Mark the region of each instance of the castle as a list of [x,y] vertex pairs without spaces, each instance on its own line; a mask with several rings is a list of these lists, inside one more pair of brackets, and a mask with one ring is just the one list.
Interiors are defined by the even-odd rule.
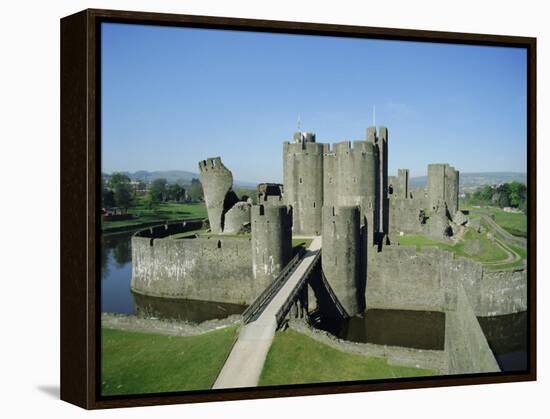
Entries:
[[[198,162],[208,216],[208,234],[192,234],[180,239],[170,239],[171,235],[200,228],[195,223],[185,223],[150,228],[135,235],[132,240],[132,291],[153,296],[233,303],[250,304],[274,281],[293,256],[292,238],[322,236],[321,281],[312,279],[300,308],[307,317],[319,312],[330,313],[332,303],[325,298],[321,283],[325,283],[347,315],[352,316],[372,308],[438,311],[446,314],[446,367],[449,372],[494,371],[496,363],[477,323],[476,317],[492,316],[523,311],[527,308],[525,268],[506,271],[486,271],[480,263],[434,247],[418,250],[413,246],[400,246],[397,238],[410,232],[450,243],[474,223],[458,208],[459,172],[448,164],[429,164],[426,188],[412,191],[409,186],[409,170],[399,168],[397,176],[388,176],[389,141],[387,127],[369,127],[364,140],[331,144],[317,143],[315,133],[297,132],[292,141],[283,142],[283,184],[258,184],[256,205],[251,200],[241,201],[233,191],[233,175],[218,156]],[[476,366],[468,358],[473,346],[484,355],[476,358]]]

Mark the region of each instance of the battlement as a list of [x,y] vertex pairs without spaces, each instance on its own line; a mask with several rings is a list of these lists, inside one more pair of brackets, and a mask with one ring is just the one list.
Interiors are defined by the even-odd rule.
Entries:
[[372,126],[367,128],[366,133],[366,140],[375,144],[378,143],[382,142],[386,142],[387,144],[388,136],[388,129],[384,126],[380,126],[377,132],[376,126]]
[[311,132],[295,132],[293,135],[293,139],[295,143],[315,143],[316,139],[316,137],[315,133]]
[[275,221],[280,222],[280,221],[292,216],[292,207],[284,205],[253,205],[251,209],[251,217],[252,221],[266,222]]
[[205,160],[199,161],[199,169],[200,173],[206,172],[209,171],[213,171],[223,169],[227,170],[227,169],[224,165],[221,160],[221,157],[210,157],[212,158],[208,158]]
[[377,139],[376,127],[374,126],[370,126],[372,127],[368,127],[366,131],[366,140],[370,142],[375,143]]
[[285,155],[294,154],[312,154],[323,155],[324,145],[325,144],[313,142],[300,142],[296,143],[284,142],[283,145],[283,151]]
[[354,141],[344,141],[335,143],[324,148],[325,155],[329,156],[346,155],[354,155],[360,153],[363,155],[367,155],[368,154],[373,155],[377,152],[375,146],[372,142],[360,140],[356,140]]

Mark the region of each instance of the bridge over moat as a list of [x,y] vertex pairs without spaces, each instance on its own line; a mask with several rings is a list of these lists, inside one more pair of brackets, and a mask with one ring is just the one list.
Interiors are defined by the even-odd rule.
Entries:
[[[304,304],[304,294],[309,278],[314,270],[320,265],[321,249],[322,242],[321,237],[317,236],[313,240],[308,248],[296,255],[278,277],[256,300],[243,314],[245,325],[240,331],[239,336],[213,387],[218,388],[250,387],[257,386],[264,363],[276,331],[284,324],[287,316],[292,308]],[[341,305],[335,301],[342,311]]]

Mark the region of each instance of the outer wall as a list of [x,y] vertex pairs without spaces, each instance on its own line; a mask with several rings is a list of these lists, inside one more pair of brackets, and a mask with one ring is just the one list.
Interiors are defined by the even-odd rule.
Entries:
[[[98,399],[96,389],[97,355],[96,337],[96,301],[97,297],[95,264],[96,248],[95,234],[96,222],[95,204],[97,151],[95,113],[97,109],[95,77],[95,37],[93,31],[98,16],[121,18],[132,16],[145,20],[152,19],[167,22],[179,18],[200,25],[211,23],[211,19],[197,17],[193,18],[169,15],[132,14],[96,11],[86,14],[88,33],[82,34],[84,17],[80,15],[64,21],[64,40],[71,39],[76,45],[61,44],[71,50],[77,45],[79,53],[65,55],[62,64],[62,118],[61,126],[62,148],[62,213],[61,256],[62,275],[61,290],[62,312],[61,337],[62,357],[61,394],[63,399],[86,408],[98,408],[205,401],[350,392],[388,389],[428,387],[530,380],[535,379],[535,315],[531,312],[531,373],[523,375],[504,375],[462,376],[451,379],[439,378],[420,380],[402,380],[398,382],[333,384],[326,385],[281,387],[264,391],[255,389],[230,391],[189,393],[185,395],[149,396],[134,398]],[[532,199],[530,207],[530,278],[535,276],[535,166],[535,66],[531,64],[529,76],[532,83],[528,98],[530,102],[529,129],[531,135],[529,188]],[[428,39],[440,38],[442,33],[399,31],[331,26],[323,27],[313,24],[298,25],[301,31],[328,30],[333,35],[362,31],[376,37],[398,37],[412,36]],[[514,42],[529,43],[534,61],[535,44],[533,39],[499,38],[483,35],[443,34],[448,42]],[[257,28],[265,27],[265,22],[220,19],[218,23],[230,23],[239,27],[251,25]],[[295,29],[297,25],[276,22],[268,24],[281,29]],[[535,309],[535,283],[531,281],[530,293],[531,307]],[[82,48],[87,49],[88,62],[83,62]],[[87,195],[85,204],[78,198]],[[83,88],[87,93],[83,101]]]

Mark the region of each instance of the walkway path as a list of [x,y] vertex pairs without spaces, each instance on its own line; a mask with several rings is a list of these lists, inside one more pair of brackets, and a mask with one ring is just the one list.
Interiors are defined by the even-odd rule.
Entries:
[[321,237],[315,237],[307,250],[303,259],[284,285],[271,301],[257,320],[246,325],[241,329],[237,340],[213,387],[213,389],[243,387],[253,387],[258,385],[259,380],[267,354],[272,343],[277,327],[276,314],[288,298],[293,290],[314,260],[321,248]]
[[517,246],[525,248],[527,247],[527,241],[525,238],[514,236],[499,225],[489,216],[485,214],[480,213],[481,218],[495,231],[495,234],[499,236],[502,240],[511,244]]

